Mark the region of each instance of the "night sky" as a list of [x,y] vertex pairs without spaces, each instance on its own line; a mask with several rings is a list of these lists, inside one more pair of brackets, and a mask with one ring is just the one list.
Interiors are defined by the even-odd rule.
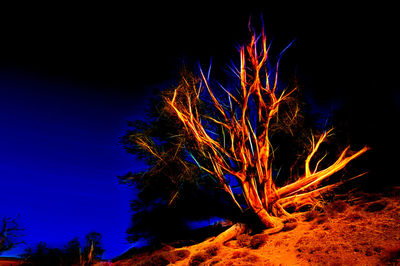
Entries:
[[[175,81],[181,64],[208,66],[212,57],[215,76],[222,76],[230,60],[238,60],[237,47],[249,38],[247,26],[250,15],[255,27],[259,27],[262,13],[267,35],[272,42],[272,52],[277,54],[293,40],[295,41],[282,60],[283,76],[296,75],[312,101],[315,111],[325,112],[345,106],[356,147],[367,144],[373,148],[367,160],[371,166],[371,173],[367,178],[396,184],[395,166],[399,155],[390,156],[399,146],[396,129],[399,124],[400,95],[398,81],[399,43],[394,7],[378,6],[301,6],[269,4],[266,0],[263,5],[229,7],[223,8],[194,3],[187,7],[159,6],[91,6],[28,6],[16,8],[2,8],[0,16],[0,216],[20,216],[19,223],[25,230],[23,239],[31,246],[43,240],[51,246],[61,247],[76,236],[82,237],[92,230],[102,233],[105,252],[104,258],[112,258],[130,247],[125,238],[125,231],[130,223],[129,202],[133,197],[133,190],[118,184],[116,176],[141,169],[145,166],[125,153],[117,143],[126,128],[124,121],[143,117],[147,101],[154,91],[164,88]],[[19,254],[26,246],[22,245],[2,255],[11,256]]]

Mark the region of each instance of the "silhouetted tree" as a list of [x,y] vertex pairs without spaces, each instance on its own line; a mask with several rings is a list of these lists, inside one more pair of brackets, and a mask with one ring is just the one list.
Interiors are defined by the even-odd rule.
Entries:
[[78,238],[74,238],[65,245],[64,249],[52,248],[48,247],[45,242],[38,243],[35,248],[28,247],[21,256],[25,261],[24,265],[63,265],[61,266],[78,265],[85,266],[93,264],[100,259],[105,250],[102,247],[101,239],[102,235],[97,232],[90,232],[85,237],[85,244],[83,248]]
[[78,238],[77,237],[68,242],[64,248],[63,253],[64,253],[63,258],[64,256],[64,262],[66,265],[70,265],[79,264],[81,259],[81,245]]
[[85,244],[83,254],[86,259],[90,262],[96,260],[101,259],[101,257],[105,251],[102,247],[101,238],[102,240],[102,235],[98,232],[92,231],[85,236],[86,243]]
[[38,243],[34,249],[30,248],[32,247],[27,248],[21,256],[25,261],[24,265],[41,265],[45,266],[62,265],[66,265],[64,264],[63,263],[63,255],[61,250],[57,248],[49,248],[46,243],[42,241],[42,242]]
[[17,240],[21,237],[21,236],[20,232],[24,230],[18,227],[17,221],[16,221],[18,217],[16,218],[5,217],[2,219],[2,223],[0,223],[0,254],[5,251],[12,249],[14,247],[19,244],[23,243],[25,242]]

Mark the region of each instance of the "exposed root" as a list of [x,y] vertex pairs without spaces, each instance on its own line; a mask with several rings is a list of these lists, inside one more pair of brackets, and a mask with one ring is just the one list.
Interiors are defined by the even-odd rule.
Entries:
[[223,244],[230,240],[235,238],[239,235],[243,234],[247,229],[248,231],[248,226],[244,224],[240,223],[236,223],[228,229],[217,236],[213,241],[213,242],[217,243],[221,243]]
[[[210,244],[213,245],[223,245],[227,242],[246,232],[249,229],[247,225],[245,224],[240,223],[236,223],[226,230],[217,236],[209,239],[200,243],[191,246],[191,248],[195,251],[200,251],[210,246]],[[187,248],[185,247],[183,247],[178,249],[176,250],[183,250]]]
[[284,227],[284,223],[281,219],[277,218],[276,221],[275,226],[270,228],[265,229],[263,232],[264,234],[268,234],[269,235],[281,232]]

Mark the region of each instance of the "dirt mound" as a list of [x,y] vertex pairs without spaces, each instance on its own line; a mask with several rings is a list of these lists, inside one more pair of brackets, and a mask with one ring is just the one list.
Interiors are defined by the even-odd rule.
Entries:
[[359,194],[344,200],[336,200],[329,204],[322,210],[311,210],[300,217],[297,222],[291,222],[286,224],[284,229],[280,233],[269,235],[263,233],[253,235],[243,234],[234,239],[219,245],[196,245],[155,252],[151,255],[143,257],[134,257],[128,260],[118,261],[113,265],[252,265],[356,265],[400,265],[400,193],[381,195]]

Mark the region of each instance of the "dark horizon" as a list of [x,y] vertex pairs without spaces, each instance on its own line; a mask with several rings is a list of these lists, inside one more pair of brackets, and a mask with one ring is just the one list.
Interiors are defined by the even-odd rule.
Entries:
[[[396,23],[392,8],[365,6],[357,8],[344,7],[326,8],[299,5],[288,7],[268,3],[262,6],[238,7],[230,11],[216,8],[176,9],[172,7],[156,10],[144,6],[134,9],[116,6],[53,7],[52,12],[48,13],[39,7],[14,10],[5,8],[3,12],[0,51],[1,130],[1,174],[0,215],[15,217],[19,214],[21,227],[26,229],[24,239],[31,245],[44,240],[51,246],[61,247],[75,236],[82,237],[92,229],[102,233],[106,259],[115,257],[131,246],[124,239],[129,222],[129,201],[134,197],[131,189],[118,184],[117,176],[146,166],[127,154],[117,142],[126,128],[125,121],[144,118],[146,106],[153,92],[166,87],[175,81],[182,64],[196,67],[198,63],[207,67],[212,57],[214,76],[222,79],[227,64],[238,59],[236,48],[248,39],[248,23],[250,15],[255,28],[260,32],[262,15],[267,36],[272,43],[272,53],[276,55],[293,40],[296,40],[281,61],[282,79],[297,76],[301,86],[314,102],[314,109],[323,113],[330,112],[331,107],[344,108],[351,124],[354,146],[369,145],[373,148],[368,162],[372,162],[370,179],[380,173],[384,184],[398,184],[395,175],[396,156],[389,156],[399,145],[394,128],[399,124],[400,94],[396,79],[399,56]],[[22,245],[0,256],[14,256],[20,254],[26,246]]]

